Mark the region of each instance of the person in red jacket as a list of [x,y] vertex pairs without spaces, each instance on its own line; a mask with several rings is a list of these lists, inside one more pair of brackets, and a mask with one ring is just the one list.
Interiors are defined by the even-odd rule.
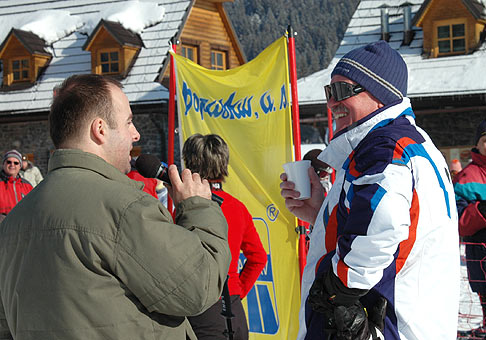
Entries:
[[19,174],[22,162],[22,154],[16,150],[10,150],[4,154],[2,171],[0,173],[0,220],[2,220],[22,198],[30,192],[33,188],[29,182],[21,178]]
[[471,157],[472,161],[461,171],[455,176],[453,181],[459,220],[459,233],[463,240],[466,246],[465,252],[469,283],[472,291],[478,294],[480,299],[482,309],[483,319],[479,327],[468,332],[461,332],[460,336],[468,336],[475,339],[486,339],[486,246],[485,248],[486,240],[486,120],[484,120],[477,126],[475,141],[475,146],[471,151]]
[[[213,134],[206,135],[196,134],[189,137],[184,144],[182,154],[185,166],[193,172],[199,173],[203,179],[207,179],[211,184],[212,192],[223,199],[221,207],[228,224],[228,242],[232,257],[228,274],[228,286],[231,299],[231,311],[236,316],[232,319],[232,326],[234,333],[233,340],[248,340],[248,325],[241,301],[251,289],[267,262],[267,255],[254,225],[252,217],[243,203],[231,195],[223,191],[222,184],[228,175],[229,150],[227,144],[220,136]],[[225,321],[221,314],[222,305],[221,300],[200,315],[188,318],[198,339],[203,340],[226,340],[224,333],[226,327]],[[241,250],[246,258],[243,268],[238,274],[238,264]]]

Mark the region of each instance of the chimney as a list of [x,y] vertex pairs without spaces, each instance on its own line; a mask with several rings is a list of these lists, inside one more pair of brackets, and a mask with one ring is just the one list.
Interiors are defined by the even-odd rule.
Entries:
[[411,23],[411,3],[406,2],[399,6],[403,8],[403,24],[404,22],[403,38],[402,45],[410,45],[410,44],[413,39],[414,35],[414,31],[412,30]]
[[381,12],[381,40],[384,40],[388,42],[390,38],[389,27],[389,20],[388,7],[385,3],[379,7]]

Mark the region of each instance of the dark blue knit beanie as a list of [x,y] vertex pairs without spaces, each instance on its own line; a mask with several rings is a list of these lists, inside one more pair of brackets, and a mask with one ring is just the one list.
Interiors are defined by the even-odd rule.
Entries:
[[476,132],[475,141],[474,145],[476,146],[479,140],[482,136],[486,135],[486,120],[483,120],[478,126]]
[[408,75],[407,66],[400,54],[395,50],[391,48],[387,42],[381,40],[353,50],[343,56],[337,64],[332,72],[331,77],[339,74],[361,85],[376,98],[385,105],[387,105],[402,99],[407,93]]

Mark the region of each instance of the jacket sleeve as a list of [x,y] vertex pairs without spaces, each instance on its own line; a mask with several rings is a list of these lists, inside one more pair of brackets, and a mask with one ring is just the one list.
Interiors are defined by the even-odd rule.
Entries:
[[411,211],[413,195],[413,185],[412,172],[406,162],[392,162],[395,146],[385,139],[375,138],[373,143],[368,143],[364,150],[358,150],[348,164],[348,168],[346,172],[346,180],[350,185],[340,209],[345,209],[349,212],[346,219],[342,226],[343,233],[338,239],[336,253],[332,259],[334,272],[347,288],[369,289],[378,283],[383,276],[383,272],[394,260],[399,244],[409,237],[409,229],[411,225]]
[[468,182],[471,180],[468,171],[473,171],[475,168],[467,168],[466,172],[461,173],[460,180],[461,182],[454,183],[454,188],[459,220],[459,232],[460,236],[469,236],[473,235],[481,229],[486,228],[486,220],[479,210],[478,207],[479,201],[484,195],[484,190],[486,186],[483,184]]
[[471,236],[480,230],[486,227],[486,220],[483,216],[478,209],[479,202],[477,201],[467,205],[463,211],[459,218],[459,232],[460,236]]
[[460,217],[461,217],[464,211],[467,207],[468,206],[468,202],[464,199],[460,197],[456,194],[455,196],[456,200],[456,205],[459,218]]
[[245,232],[242,240],[241,249],[247,260],[242,270],[239,275],[240,283],[241,281],[241,292],[240,297],[244,298],[251,289],[265,266],[267,262],[267,255],[255,227],[251,216],[245,207],[245,213],[246,217],[244,222],[245,226]]
[[144,195],[141,199],[131,204],[127,209],[120,223],[115,260],[115,273],[128,288],[150,312],[156,312],[174,316],[187,316],[199,314],[211,306],[219,299],[226,276],[231,258],[227,240],[227,224],[221,209],[215,202],[199,197],[192,197],[180,203],[177,207],[176,224],[171,223],[169,212],[158,202],[148,195]]

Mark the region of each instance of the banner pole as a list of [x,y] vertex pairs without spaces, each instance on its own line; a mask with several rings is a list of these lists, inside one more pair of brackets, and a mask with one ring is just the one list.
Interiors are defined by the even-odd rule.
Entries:
[[[332,114],[331,109],[327,106],[327,102],[326,104],[327,111],[328,125],[328,141],[329,143],[332,139],[333,137],[333,133]],[[331,174],[331,183],[334,184],[335,178],[335,172],[334,170]]]
[[[168,165],[174,164],[174,144],[175,122],[175,102],[176,80],[174,62],[173,56],[169,53],[170,59],[170,68],[169,97],[168,120]],[[173,212],[173,203],[171,197],[167,194],[167,208],[172,215]],[[176,53],[178,41],[174,36],[170,41],[171,48],[173,49],[174,53]]]
[[[289,24],[287,33],[288,33],[289,66],[290,72],[290,77],[292,100],[292,110],[293,132],[293,136],[295,155],[295,161],[301,160],[301,147],[300,124],[299,107],[298,103],[297,82],[296,60],[294,35],[296,34],[291,26]],[[302,281],[303,272],[306,262],[307,251],[306,246],[305,232],[306,230],[303,222],[298,218],[298,226],[296,229],[299,235],[299,246],[298,253],[299,259],[300,281]]]

